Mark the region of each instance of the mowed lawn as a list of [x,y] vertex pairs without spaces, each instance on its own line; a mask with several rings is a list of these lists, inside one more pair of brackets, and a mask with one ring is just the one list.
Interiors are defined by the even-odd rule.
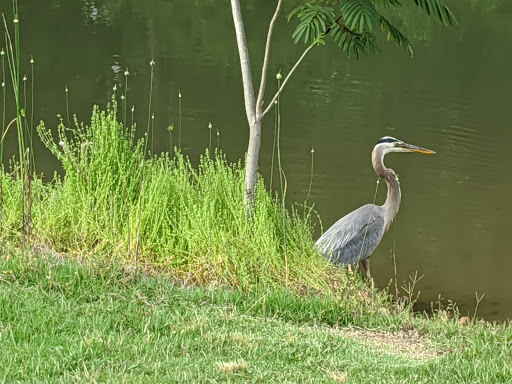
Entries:
[[362,311],[347,318],[342,304],[316,297],[305,298],[283,292],[246,293],[218,288],[209,289],[179,286],[166,276],[127,272],[123,268],[47,257],[1,256],[0,264],[0,382],[5,383],[232,383],[512,383],[512,331],[509,325],[494,325],[478,322],[461,326],[456,319],[448,319],[388,311]]

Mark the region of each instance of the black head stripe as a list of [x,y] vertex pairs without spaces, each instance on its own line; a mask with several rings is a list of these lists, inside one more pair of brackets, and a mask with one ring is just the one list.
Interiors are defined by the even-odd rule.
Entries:
[[391,137],[382,137],[377,143],[377,144],[384,143],[392,143],[400,141],[396,139]]

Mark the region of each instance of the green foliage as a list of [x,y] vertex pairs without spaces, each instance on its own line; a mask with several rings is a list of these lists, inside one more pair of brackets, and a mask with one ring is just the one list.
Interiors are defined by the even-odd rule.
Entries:
[[302,9],[297,9],[297,16],[301,22],[293,34],[292,37],[296,43],[304,36],[304,43],[313,42],[319,39],[330,25],[334,22],[335,14],[333,9],[329,7],[324,7],[310,4],[306,4]]
[[345,24],[348,29],[357,33],[362,33],[365,31],[371,32],[373,28],[379,26],[380,16],[373,3],[369,0],[345,0],[341,2],[340,8],[340,12],[343,18]]
[[351,31],[347,28],[337,24],[332,27],[331,35],[340,48],[341,47],[348,57],[352,57],[359,58],[360,54],[367,55],[369,52],[373,54],[379,49],[376,44],[374,35],[366,32],[358,34]]
[[375,0],[372,2],[378,6],[386,7],[390,7],[401,6],[401,4],[399,0]]
[[381,29],[384,31],[388,31],[387,36],[387,41],[394,41],[400,47],[404,48],[413,58],[414,54],[412,46],[407,38],[395,27],[385,18],[381,16]]
[[[378,51],[375,31],[379,29],[387,33],[387,41],[393,42],[413,56],[413,49],[408,39],[394,26],[388,21],[381,10],[394,9],[403,5],[397,0],[312,0],[298,6],[288,16],[288,21],[297,16],[299,22],[292,36],[295,43],[302,41],[306,44],[324,44],[324,38],[330,35],[337,44],[348,56],[357,58],[362,55],[373,54]],[[455,18],[447,6],[438,0],[412,0],[415,5],[423,9],[428,15],[433,17],[446,26],[452,26],[457,23]]]
[[[51,183],[43,184],[40,178],[34,178],[32,216],[34,244],[69,254],[99,255],[103,258],[118,258],[130,262],[147,262],[170,271],[178,279],[199,284],[220,284],[250,290],[256,287],[285,287],[287,275],[290,290],[299,291],[343,292],[345,281],[343,274],[320,256],[313,247],[311,208],[284,210],[284,221],[281,202],[267,192],[262,179],[258,183],[255,209],[249,222],[243,202],[244,190],[244,168],[240,163],[229,164],[222,153],[216,152],[213,157],[207,152],[201,157],[197,168],[177,150],[173,158],[166,154],[144,158],[145,141],[135,140],[135,127],[125,128],[116,118],[116,104],[104,111],[94,108],[90,125],[86,126],[76,121],[72,130],[61,122],[55,133],[42,124],[37,128],[42,141],[62,165],[63,176],[56,175]],[[20,208],[22,201],[19,192],[21,182],[17,175],[4,174],[2,236],[11,242],[19,239]],[[286,266],[283,247],[285,227],[287,239],[286,253],[288,261]]]
[[458,23],[457,22],[454,16],[448,7],[438,0],[412,0],[416,5],[421,8],[430,16],[434,17],[444,25],[447,26],[452,26]]

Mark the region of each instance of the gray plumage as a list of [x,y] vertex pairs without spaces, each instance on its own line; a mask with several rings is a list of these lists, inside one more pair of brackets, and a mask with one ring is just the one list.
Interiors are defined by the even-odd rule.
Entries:
[[323,234],[316,244],[322,252],[331,262],[339,264],[354,264],[368,257],[375,249],[380,242],[385,232],[385,222],[382,208],[373,204],[367,204],[341,218]]
[[392,152],[414,152],[433,155],[433,151],[408,144],[391,137],[383,137],[377,143],[372,152],[372,162],[375,172],[386,181],[388,191],[386,201],[382,206],[371,204],[364,205],[340,219],[327,230],[317,241],[315,245],[327,259],[336,264],[355,264],[361,261],[366,272],[367,277],[371,279],[369,258],[380,242],[393,220],[399,208],[401,199],[401,192],[398,178],[393,170],[385,167],[383,160],[386,154]]

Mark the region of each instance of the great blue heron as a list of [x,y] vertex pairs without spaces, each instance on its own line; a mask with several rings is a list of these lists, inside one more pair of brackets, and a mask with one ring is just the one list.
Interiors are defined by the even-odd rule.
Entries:
[[370,256],[380,242],[383,236],[388,229],[399,209],[401,198],[400,184],[394,171],[384,165],[383,160],[386,154],[392,152],[415,152],[425,154],[434,154],[434,151],[408,144],[395,138],[387,136],[379,139],[372,152],[372,163],[376,174],[385,180],[388,188],[386,201],[382,206],[367,204],[353,211],[340,219],[327,230],[317,241],[315,245],[332,263],[351,265],[361,261],[368,279],[371,280],[370,267]]

